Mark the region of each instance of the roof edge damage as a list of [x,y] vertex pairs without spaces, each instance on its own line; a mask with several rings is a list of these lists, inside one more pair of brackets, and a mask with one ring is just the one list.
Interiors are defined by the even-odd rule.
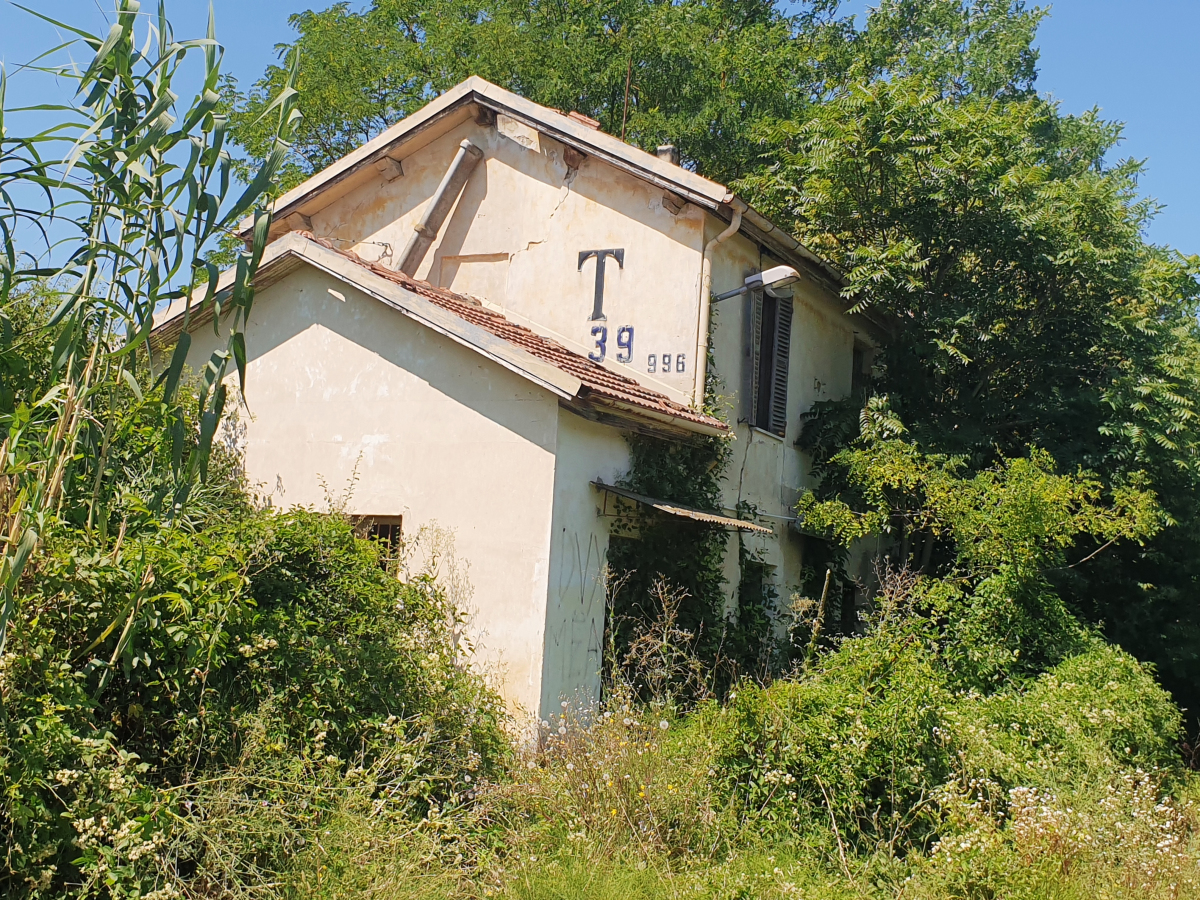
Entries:
[[[259,290],[281,280],[302,265],[309,265],[324,272],[553,393],[564,406],[588,418],[672,436],[727,434],[728,426],[716,418],[691,410],[629,377],[606,368],[486,308],[481,303],[367,261],[304,232],[295,231],[268,246],[254,282]],[[181,333],[188,303],[193,303],[189,322],[194,328],[212,320],[213,304],[199,308],[192,298],[182,298],[156,317],[151,336],[160,349],[176,341]],[[234,272],[228,269],[218,281],[217,293],[229,290]]]
[[[500,113],[646,182],[672,192],[731,223],[737,208],[743,210],[739,231],[784,261],[804,271],[838,296],[847,285],[846,275],[835,266],[821,258],[727,187],[597,129],[578,116],[545,107],[473,75],[277,199],[274,209],[275,222],[284,223],[294,215],[302,222],[325,206],[321,198],[335,186],[365,171],[374,172],[384,166],[400,167],[402,146],[427,131],[440,120],[473,106],[493,117]],[[862,318],[886,337],[893,329],[893,325],[868,312]],[[242,221],[239,232],[243,238],[250,234],[254,223],[249,217]]]

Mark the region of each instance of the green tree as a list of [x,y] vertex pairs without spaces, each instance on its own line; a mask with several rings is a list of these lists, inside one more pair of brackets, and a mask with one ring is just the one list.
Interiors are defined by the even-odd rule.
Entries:
[[[281,57],[297,49],[306,62],[299,77],[304,115],[290,159],[289,184],[318,171],[470,75],[478,75],[551,107],[578,111],[597,119],[603,129],[648,149],[668,140],[680,147],[685,162],[714,177],[731,178],[755,168],[760,150],[745,126],[788,115],[814,101],[824,89],[823,67],[845,65],[850,23],[836,15],[837,0],[805,0],[790,14],[769,0],[685,0],[677,4],[643,0],[572,0],[551,4],[504,0],[377,0],[360,13],[345,3],[291,17],[299,38],[280,48]],[[269,132],[258,117],[287,77],[286,67],[273,66],[245,93],[227,81],[225,91],[235,137],[253,158],[263,158],[269,145]]]
[[984,688],[1013,675],[1039,673],[1081,647],[1079,625],[1050,580],[1053,573],[1062,570],[1072,550],[1088,546],[1093,557],[1112,545],[1142,546],[1162,530],[1165,518],[1153,492],[1144,488],[1144,477],[1108,489],[1094,474],[1081,470],[1061,474],[1046,451],[1030,447],[1026,455],[1002,459],[974,472],[966,457],[924,453],[878,399],[871,401],[860,439],[831,458],[829,473],[840,475],[837,493],[829,500],[808,492],[798,507],[805,529],[826,534],[844,547],[868,535],[885,534],[890,538],[892,563],[917,571],[925,609],[940,618],[947,638],[945,654],[954,661],[960,678]]
[[[886,352],[877,389],[887,393],[923,448],[962,455],[977,469],[1036,444],[1067,467],[1084,466],[1111,486],[1144,474],[1173,522],[1147,545],[1118,544],[1096,558],[1082,545],[1051,577],[1078,612],[1106,625],[1108,635],[1159,666],[1168,684],[1185,704],[1192,701],[1200,657],[1200,620],[1195,604],[1200,544],[1196,499],[1200,483],[1200,329],[1196,320],[1200,260],[1146,242],[1144,230],[1156,206],[1137,194],[1138,163],[1107,161],[1121,130],[1093,114],[1068,117],[1040,98],[944,94],[916,75],[857,84],[801,120],[773,125],[766,139],[777,148],[777,166],[743,182],[777,217],[791,222],[805,241],[849,272],[847,295],[860,306],[885,310],[903,325]],[[814,447],[822,443],[818,426],[808,438]]]

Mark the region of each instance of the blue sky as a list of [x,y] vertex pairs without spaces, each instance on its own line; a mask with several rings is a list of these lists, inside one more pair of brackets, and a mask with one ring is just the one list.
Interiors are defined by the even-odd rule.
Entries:
[[[1200,254],[1200,166],[1195,149],[1200,143],[1200,94],[1196,70],[1196,37],[1200,32],[1200,3],[1195,0],[1057,0],[1039,33],[1040,61],[1039,90],[1060,100],[1066,112],[1080,112],[1099,105],[1105,117],[1126,122],[1125,138],[1118,155],[1148,160],[1148,170],[1141,184],[1144,193],[1158,199],[1166,207],[1150,228],[1150,239]],[[218,36],[226,46],[225,69],[243,81],[253,80],[275,57],[274,45],[291,37],[286,17],[294,11],[329,5],[321,0],[215,0]],[[0,56],[9,71],[55,40],[53,29],[0,0]],[[102,13],[112,9],[111,0],[25,0],[24,4],[56,18],[102,30]],[[179,37],[202,36],[209,6],[205,0],[173,0],[167,7]],[[18,73],[11,79],[9,104],[43,101],[44,83]],[[863,13],[872,0],[847,0],[846,10]],[[144,8],[155,9],[154,0],[143,0]]]

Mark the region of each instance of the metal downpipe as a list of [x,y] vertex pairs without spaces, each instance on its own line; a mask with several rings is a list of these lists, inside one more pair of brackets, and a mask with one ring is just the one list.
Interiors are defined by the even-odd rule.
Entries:
[[414,227],[414,231],[395,268],[404,274],[414,277],[424,258],[454,204],[457,200],[472,170],[483,156],[483,151],[464,138],[457,153],[438,186],[421,219]]
[[729,226],[706,244],[702,256],[700,297],[696,353],[694,368],[696,374],[694,389],[693,406],[699,412],[704,406],[707,375],[707,359],[709,331],[711,323],[711,262],[710,254],[713,249],[740,230],[743,213],[749,207],[736,196],[732,201],[733,216]]

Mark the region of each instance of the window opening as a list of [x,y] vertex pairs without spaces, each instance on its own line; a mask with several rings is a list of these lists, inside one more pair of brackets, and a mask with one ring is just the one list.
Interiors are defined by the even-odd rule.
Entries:
[[358,536],[377,542],[380,546],[380,554],[381,564],[386,568],[398,561],[400,555],[402,531],[402,516],[371,516],[358,517],[356,521],[356,532]]
[[866,353],[864,349],[860,347],[855,347],[853,351],[852,392],[857,396],[864,387],[865,389],[868,380],[866,368]]
[[775,297],[760,291],[747,294],[746,322],[747,326],[745,357],[746,373],[743,386],[745,407],[742,419],[755,427],[781,436],[785,436],[787,421],[787,394],[790,354],[790,336],[793,312],[791,297]]

